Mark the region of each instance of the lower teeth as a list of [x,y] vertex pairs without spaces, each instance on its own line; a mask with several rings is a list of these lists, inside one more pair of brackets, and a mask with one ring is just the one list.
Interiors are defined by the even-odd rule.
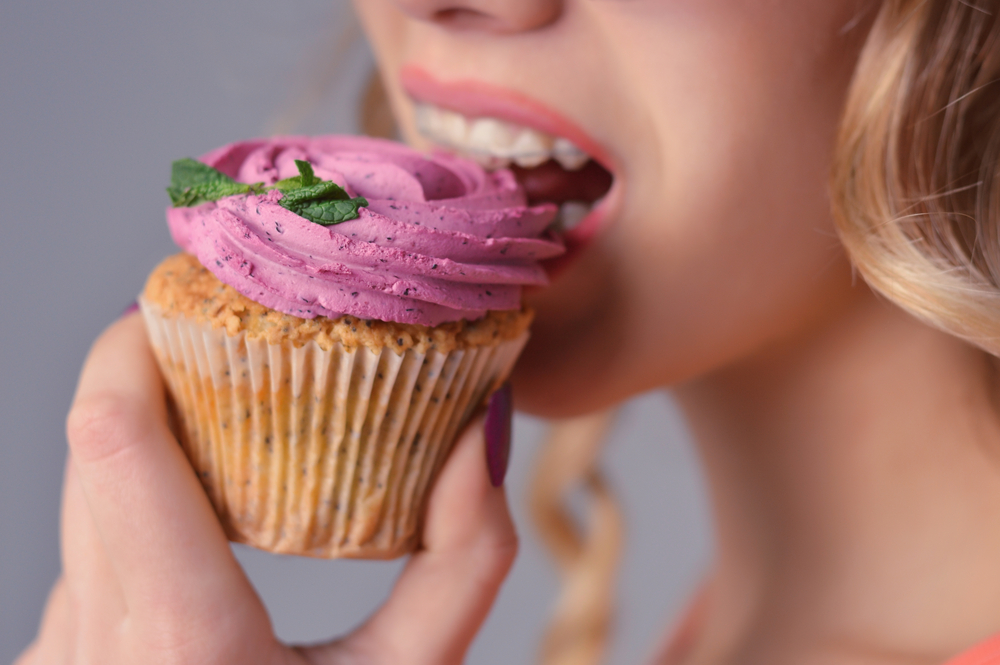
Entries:
[[560,206],[559,211],[553,223],[556,229],[566,232],[574,229],[592,210],[593,205],[582,201],[567,201]]

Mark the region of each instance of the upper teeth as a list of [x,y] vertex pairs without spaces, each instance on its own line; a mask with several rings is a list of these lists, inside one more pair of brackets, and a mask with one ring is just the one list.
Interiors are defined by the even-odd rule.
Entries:
[[418,131],[428,139],[454,149],[471,157],[486,168],[503,168],[513,163],[526,168],[535,167],[551,158],[557,160],[566,170],[579,170],[589,160],[589,156],[569,140],[542,132],[489,117],[472,119],[453,111],[426,104],[418,104],[415,109],[415,118]]

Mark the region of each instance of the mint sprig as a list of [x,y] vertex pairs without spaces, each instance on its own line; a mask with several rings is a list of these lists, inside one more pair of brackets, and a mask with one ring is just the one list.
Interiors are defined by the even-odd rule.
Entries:
[[262,190],[263,184],[259,183],[251,185],[240,183],[219,171],[194,159],[184,158],[173,162],[171,172],[171,185],[166,189],[174,207],[191,207],[228,196]]
[[275,187],[284,194],[279,203],[282,207],[317,224],[327,226],[358,218],[360,207],[369,206],[368,201],[363,197],[351,198],[343,188],[331,181],[323,181],[315,177],[310,163],[300,160],[295,160],[301,175],[277,182]]
[[239,183],[214,168],[192,159],[186,158],[175,161],[172,166],[171,184],[167,189],[174,207],[187,207],[233,195],[252,192],[261,193],[270,189],[276,189],[282,192],[283,196],[279,203],[284,208],[315,223],[326,226],[354,219],[359,216],[359,209],[369,205],[364,196],[351,198],[343,188],[331,181],[324,181],[316,177],[310,164],[302,160],[295,160],[300,175],[278,181],[274,186],[265,188],[261,182],[250,185]]

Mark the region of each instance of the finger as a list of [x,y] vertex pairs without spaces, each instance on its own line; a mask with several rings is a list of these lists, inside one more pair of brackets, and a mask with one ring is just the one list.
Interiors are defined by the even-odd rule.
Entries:
[[482,419],[477,419],[465,431],[443,470],[430,499],[424,533],[424,548],[411,558],[396,584],[388,601],[365,625],[335,648],[364,652],[387,662],[428,663],[461,663],[472,640],[488,613],[516,554],[517,539],[503,489],[491,487],[486,467]]
[[169,432],[162,384],[139,316],[129,316],[112,325],[95,343],[83,369],[67,427],[73,463],[93,519],[121,586],[130,612],[140,610],[170,614],[182,611],[193,620],[233,608],[260,604],[230,551],[222,530],[203,491],[175,438]]
[[125,615],[126,607],[122,591],[109,557],[95,525],[72,461],[68,458],[65,475],[61,527],[63,572],[67,588],[77,612],[80,632],[84,635],[100,635],[102,640]]
[[37,638],[20,656],[13,665],[54,665],[71,662],[69,656],[71,652],[74,631],[72,623],[72,611],[68,588],[64,578],[60,577],[56,582],[47,600]]

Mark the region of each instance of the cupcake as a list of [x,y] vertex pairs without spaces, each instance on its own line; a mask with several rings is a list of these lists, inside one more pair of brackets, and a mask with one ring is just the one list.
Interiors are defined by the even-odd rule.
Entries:
[[545,231],[557,213],[554,205],[527,206],[525,195],[509,171],[485,172],[473,162],[445,155],[424,155],[394,142],[360,137],[286,137],[229,144],[196,160],[175,161],[167,219],[174,240],[185,252],[168,258],[151,273],[139,303],[173,404],[179,438],[230,539],[268,551],[324,557],[393,558],[419,545],[422,519],[430,489],[463,424],[507,377],[526,340],[532,313],[521,306],[521,287],[547,282],[540,261],[561,254],[563,247]]

